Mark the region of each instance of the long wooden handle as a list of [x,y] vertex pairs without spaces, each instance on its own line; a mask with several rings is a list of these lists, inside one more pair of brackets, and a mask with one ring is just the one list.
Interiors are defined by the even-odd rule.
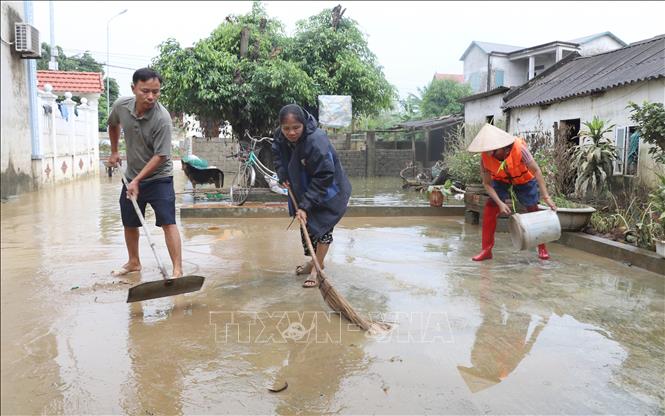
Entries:
[[[142,225],[143,230],[144,234],[148,241],[159,267],[159,269],[162,275],[163,279],[168,279],[168,274],[156,250],[155,245],[152,241],[148,230],[147,225],[139,207],[136,199],[134,196],[130,196],[130,199],[133,205],[137,215]],[[121,169],[121,175],[122,181],[126,189],[128,188],[128,184],[127,180],[125,176],[125,169]]]
[[[312,257],[313,262],[318,274],[321,278],[325,278],[325,277],[319,263],[314,250],[305,224],[303,220],[298,217],[300,224],[302,233],[303,233],[308,249]],[[287,191],[296,210],[297,211],[299,209],[297,201],[290,187],[290,185],[286,184]]]

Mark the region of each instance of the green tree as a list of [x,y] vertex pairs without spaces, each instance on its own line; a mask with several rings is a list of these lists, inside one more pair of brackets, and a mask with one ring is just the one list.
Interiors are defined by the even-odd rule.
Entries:
[[182,48],[176,40],[170,39],[161,44],[159,56],[152,63],[164,78],[162,100],[171,112],[196,114],[208,137],[215,136],[222,121],[229,121],[236,135],[242,136],[247,129],[251,134],[269,134],[277,124],[278,111],[284,104],[295,102],[310,110],[316,109],[318,94],[353,95],[354,115],[374,114],[391,107],[393,90],[383,76],[355,23],[340,18],[337,22],[337,31],[333,29],[330,10],[298,24],[296,37],[290,38],[284,34],[283,25],[277,20],[269,18],[259,2],[255,2],[250,13],[238,16],[230,16],[206,38],[199,41],[190,48]]
[[[76,55],[68,57],[60,46],[56,45],[57,53],[58,70],[63,71],[98,72],[104,73],[102,64],[96,61],[89,51],[85,51],[80,57]],[[104,92],[101,94],[98,105],[98,113],[99,131],[105,131],[108,117],[107,110],[107,104],[106,80],[104,77]],[[51,58],[51,49],[50,45],[44,42],[41,46],[42,52],[42,58],[37,61],[37,70],[49,70],[48,66]],[[110,78],[109,82],[111,101],[112,104],[118,98],[119,92],[118,84],[114,78]],[[72,96],[73,101],[80,103],[80,96]],[[64,99],[64,95],[58,99]]]
[[637,124],[637,129],[643,141],[652,145],[649,149],[649,154],[653,157],[656,162],[665,164],[665,109],[663,103],[651,103],[645,100],[642,106],[630,101],[628,108],[631,108],[631,114],[630,118]]
[[183,49],[175,39],[169,39],[160,45],[160,54],[153,62],[154,68],[160,72],[164,80],[161,99],[171,112],[195,114],[199,119],[207,137],[216,136],[223,121],[229,121],[236,136],[242,136],[247,129],[253,135],[270,133],[276,124],[277,113],[284,103],[297,102],[307,105],[314,104],[315,100],[311,79],[294,62],[288,61],[282,52],[288,42],[280,22],[268,18],[260,3],[254,3],[252,11],[246,15],[230,16],[206,38],[199,41],[192,47]]
[[461,113],[463,109],[462,105],[458,100],[473,93],[471,87],[467,84],[463,84],[450,80],[440,80],[434,79],[423,89],[419,90],[421,94],[421,103],[420,108],[422,116],[426,118]]
[[318,14],[297,22],[295,35],[286,54],[314,81],[314,95],[352,95],[354,117],[375,115],[392,108],[393,101],[397,98],[395,89],[386,79],[376,57],[369,48],[365,37],[354,20],[343,16],[345,10],[341,12],[341,6],[324,10]]

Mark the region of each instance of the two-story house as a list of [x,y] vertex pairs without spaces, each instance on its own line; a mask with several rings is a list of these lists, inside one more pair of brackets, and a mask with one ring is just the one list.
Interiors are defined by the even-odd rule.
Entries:
[[520,86],[570,54],[575,52],[583,56],[588,56],[617,49],[626,46],[624,42],[610,32],[601,33],[567,41],[554,41],[539,45],[526,47],[476,41],[472,41],[460,59],[464,64],[464,82],[469,83],[476,94],[490,91],[498,87],[509,87]]

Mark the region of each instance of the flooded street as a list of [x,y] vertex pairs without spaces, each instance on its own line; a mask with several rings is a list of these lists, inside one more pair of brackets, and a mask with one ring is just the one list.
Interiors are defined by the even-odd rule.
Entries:
[[[507,234],[498,234],[494,260],[477,264],[470,260],[480,247],[480,228],[455,217],[345,218],[336,229],[325,269],[336,287],[361,314],[394,323],[394,331],[382,336],[367,336],[331,313],[317,289],[303,289],[293,269],[304,261],[297,224],[287,230],[290,219],[178,219],[182,237],[184,272],[207,277],[200,292],[132,304],[125,303],[129,286],[162,278],[145,238],[141,236],[143,271],[120,279],[109,274],[127,260],[118,205],[119,176],[90,179],[20,196],[2,204],[1,277],[2,375],[2,414],[280,414],[361,413],[398,414],[450,413],[461,414],[662,414],[665,410],[665,281],[662,276],[555,244],[550,244],[551,261],[539,261],[535,252],[515,252]],[[161,258],[172,270],[162,235],[149,209],[148,221]],[[376,203],[408,200],[386,192]],[[176,193],[184,188],[184,176],[177,168]],[[372,184],[353,196],[371,199]],[[288,384],[287,389],[276,393],[268,391]]]

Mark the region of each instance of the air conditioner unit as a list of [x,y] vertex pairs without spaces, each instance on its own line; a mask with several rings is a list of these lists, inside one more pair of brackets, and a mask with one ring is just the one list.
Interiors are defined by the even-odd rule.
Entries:
[[33,59],[37,59],[41,58],[41,49],[39,35],[39,31],[31,25],[26,23],[15,23],[15,50],[20,54],[22,58]]

